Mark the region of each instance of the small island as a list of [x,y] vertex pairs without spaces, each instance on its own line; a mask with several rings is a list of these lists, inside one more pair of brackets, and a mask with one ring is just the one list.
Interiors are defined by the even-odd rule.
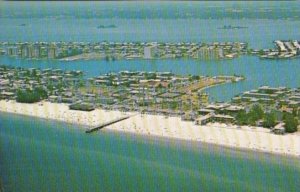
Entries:
[[249,27],[242,26],[238,26],[226,25],[222,26],[224,27],[217,28],[220,29],[228,29],[226,30],[231,29],[245,29]]
[[117,26],[113,24],[109,24],[111,25],[101,25],[97,26],[98,29],[102,29],[113,28],[117,28]]

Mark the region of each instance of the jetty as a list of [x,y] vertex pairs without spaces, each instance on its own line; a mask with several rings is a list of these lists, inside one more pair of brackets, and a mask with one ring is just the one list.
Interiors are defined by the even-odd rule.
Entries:
[[84,132],[89,133],[91,133],[98,130],[103,128],[105,127],[113,124],[127,119],[131,117],[132,116],[124,116],[126,117],[121,117],[107,122],[100,124],[89,129]]

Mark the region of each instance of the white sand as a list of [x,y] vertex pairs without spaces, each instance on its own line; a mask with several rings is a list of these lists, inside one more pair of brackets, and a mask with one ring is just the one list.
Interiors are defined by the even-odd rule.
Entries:
[[139,133],[147,135],[160,136],[165,136],[173,138],[189,140],[199,141],[232,147],[236,147],[275,153],[300,156],[300,134],[295,134],[277,135],[273,134],[267,129],[256,127],[249,127],[245,126],[241,128],[237,128],[235,125],[229,126],[222,124],[215,123],[204,126],[195,125],[193,122],[186,122],[177,117],[173,117],[165,118],[164,116],[150,115],[138,115],[131,118],[107,127],[109,129],[127,131],[134,133]]
[[[136,115],[128,119],[109,126],[104,129],[106,129],[129,132],[139,134],[165,137],[188,140],[199,141],[227,146],[231,147],[235,147],[287,155],[300,156],[300,133],[281,135],[275,135],[270,133],[268,129],[253,127],[246,127],[238,128],[234,125],[230,126],[226,126],[225,124],[211,124],[204,126],[200,126],[196,125],[192,122],[186,122],[177,117],[173,117],[165,118],[164,116],[152,115]],[[124,113],[116,111],[107,111],[98,109],[90,112],[86,112],[69,110],[67,104],[55,104],[46,102],[35,104],[22,104],[11,101],[7,102],[2,100],[0,103],[0,111],[34,116],[44,118],[66,121],[66,122],[79,124],[87,126],[91,126],[106,122],[120,117],[125,115]]]
[[106,112],[105,110],[101,110],[97,109],[93,111],[89,112],[70,110],[67,104],[59,104],[47,102],[43,102],[31,104],[18,103],[14,101],[8,101],[0,100],[0,111],[12,113],[34,116],[42,118],[51,119],[77,124],[89,126],[94,126],[102,123],[108,121],[124,116],[123,112],[116,111],[112,111]]

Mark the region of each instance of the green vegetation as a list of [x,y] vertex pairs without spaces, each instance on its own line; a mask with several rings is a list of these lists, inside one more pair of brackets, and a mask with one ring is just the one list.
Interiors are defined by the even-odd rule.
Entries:
[[259,55],[263,55],[264,53],[265,52],[261,49],[260,51],[259,49]]
[[178,102],[176,101],[172,101],[168,103],[170,109],[175,110],[179,107],[178,104]]
[[263,111],[261,106],[259,105],[254,105],[247,114],[245,110],[239,112],[236,117],[237,124],[242,125],[252,125],[252,126],[256,125],[256,122],[261,119],[264,118],[264,111]]
[[85,87],[86,83],[83,79],[80,79],[78,85],[80,87]]
[[68,50],[63,50],[63,52],[59,54],[56,58],[59,59],[66,57],[76,56],[77,55],[82,54],[82,51],[76,49],[72,49],[71,52],[66,51]]
[[189,80],[191,81],[196,80],[200,80],[200,76],[198,75],[194,75],[190,76]]
[[16,101],[22,103],[33,103],[38,102],[43,99],[47,98],[47,92],[42,88],[37,88],[33,90],[18,90],[17,92],[17,96]]
[[156,79],[157,78],[157,74],[155,73],[145,73],[145,79],[149,80],[150,79]]
[[266,113],[264,117],[263,126],[264,127],[270,128],[275,126],[277,122],[276,116],[277,115],[273,112],[269,113]]
[[95,109],[92,105],[84,103],[75,103],[77,104],[73,104],[68,107],[72,110],[90,111],[91,111]]
[[283,117],[283,121],[285,124],[285,131],[289,133],[292,133],[297,131],[297,127],[299,122],[297,121],[299,120],[292,115],[293,114],[287,113],[286,114],[285,113]]
[[236,123],[239,125],[247,125],[248,121],[247,114],[245,110],[243,110],[239,112],[238,113],[236,117]]

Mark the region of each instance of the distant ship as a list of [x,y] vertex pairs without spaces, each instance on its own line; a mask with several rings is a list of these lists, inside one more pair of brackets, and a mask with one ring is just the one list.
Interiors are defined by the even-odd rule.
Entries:
[[222,27],[217,29],[244,29],[249,27],[241,26],[233,26],[229,25],[225,25]]
[[26,26],[26,24],[22,23],[24,24],[20,24],[19,26]]
[[112,28],[117,28],[117,26],[113,24],[109,25],[100,25],[96,27],[99,29]]

